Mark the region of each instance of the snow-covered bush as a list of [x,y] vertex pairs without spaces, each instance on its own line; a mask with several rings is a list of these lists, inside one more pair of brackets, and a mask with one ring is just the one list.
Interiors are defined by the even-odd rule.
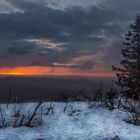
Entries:
[[[29,110],[25,112],[25,110],[21,109],[19,105],[18,107],[18,104],[12,104],[7,108],[6,106],[2,107],[0,107],[0,127],[2,128],[11,126],[14,127],[19,127],[24,126],[31,127],[33,122],[33,121],[37,120],[37,122],[41,122],[39,120],[39,116],[37,119],[37,112],[40,107],[41,106],[43,102],[41,100],[39,103],[30,110],[29,108]],[[6,110],[9,110],[7,113]],[[9,109],[10,107],[10,111]]]
[[135,125],[140,125],[140,102],[135,100],[130,100],[126,103],[128,104],[123,105],[123,108],[127,110],[129,113],[128,112],[129,118],[128,122],[133,123]]

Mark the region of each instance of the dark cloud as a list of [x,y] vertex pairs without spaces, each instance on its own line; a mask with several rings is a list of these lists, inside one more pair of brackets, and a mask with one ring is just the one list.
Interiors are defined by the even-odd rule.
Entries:
[[75,65],[71,66],[71,68],[76,68],[77,70],[81,70],[79,69],[84,70],[89,70],[93,68],[94,68],[94,62],[92,61],[89,61],[85,62],[81,63],[83,64]]
[[36,49],[32,44],[26,43],[22,41],[23,42],[15,42],[11,44],[11,47],[9,47],[7,53],[10,55],[24,55],[28,53],[32,53],[34,49],[35,51]]
[[[106,0],[97,6],[91,4],[90,8],[86,8],[75,6],[71,7],[67,6],[66,8],[61,10],[52,8],[45,4],[40,3],[36,1],[18,0],[6,0],[13,6],[24,11],[23,13],[19,12],[15,13],[12,12],[8,14],[0,14],[0,36],[2,36],[0,42],[0,58],[2,62],[1,66],[15,66],[19,65],[46,66],[52,66],[53,62],[62,63],[72,62],[72,58],[79,57],[82,55],[92,55],[103,53],[103,65],[109,66],[113,64],[113,63],[117,64],[120,56],[120,52],[122,35],[125,32],[132,20],[139,11],[140,4],[139,0],[131,1],[133,0]],[[24,39],[33,39],[38,39],[45,38],[50,40],[54,43],[65,43],[61,46],[65,49],[62,51],[57,51],[57,49],[46,48],[41,47],[33,42],[28,42]],[[72,67],[74,68],[87,69],[91,69],[99,64],[91,60]],[[7,59],[3,60],[6,55]],[[111,56],[112,53],[113,59]]]

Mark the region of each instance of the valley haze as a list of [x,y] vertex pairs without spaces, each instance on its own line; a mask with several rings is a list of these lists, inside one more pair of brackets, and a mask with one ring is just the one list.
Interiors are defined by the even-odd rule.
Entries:
[[59,76],[55,76],[35,77],[31,77],[14,76],[10,77],[1,77],[0,80],[0,102],[7,102],[9,93],[9,90],[11,90],[12,97],[11,98],[13,101],[15,97],[18,96],[20,102],[37,101],[39,101],[41,99],[49,101],[51,100],[54,101],[61,101],[60,97],[59,96],[69,96],[75,96],[82,93],[88,95],[90,94],[91,95],[96,93],[98,89],[102,88],[105,90],[109,88],[110,88],[111,83],[114,78],[107,78],[87,77],[80,77],[70,76],[66,77]]

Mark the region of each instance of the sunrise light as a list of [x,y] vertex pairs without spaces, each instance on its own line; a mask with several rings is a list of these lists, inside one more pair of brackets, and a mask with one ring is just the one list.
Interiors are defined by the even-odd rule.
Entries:
[[90,72],[80,71],[81,72],[75,71],[73,69],[58,67],[47,67],[33,66],[35,67],[30,66],[28,67],[22,67],[6,68],[0,68],[0,75],[5,75],[22,76],[85,76],[102,77],[113,77],[114,75],[114,74],[109,72],[103,71],[103,72],[101,71],[97,72],[93,70],[90,70]]

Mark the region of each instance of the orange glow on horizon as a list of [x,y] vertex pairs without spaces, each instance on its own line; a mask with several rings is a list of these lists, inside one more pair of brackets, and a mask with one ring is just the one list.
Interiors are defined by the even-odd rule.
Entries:
[[7,68],[0,68],[0,75],[4,75],[6,76],[10,75],[17,76],[84,76],[101,77],[114,77],[114,73],[105,71],[97,71],[91,70],[87,72],[88,71],[78,71],[73,69],[67,68],[57,67],[53,67],[37,66],[29,66],[25,67],[21,67]]

